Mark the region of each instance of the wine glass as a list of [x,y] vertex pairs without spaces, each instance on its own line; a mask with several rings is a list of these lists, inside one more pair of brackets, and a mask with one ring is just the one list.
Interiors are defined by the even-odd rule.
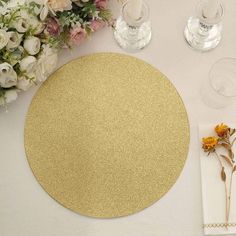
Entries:
[[121,14],[120,16],[117,20],[114,26],[114,37],[119,46],[126,51],[131,52],[137,52],[141,50],[147,46],[150,43],[152,35],[151,24],[149,17],[149,8],[148,4],[144,1],[142,1],[141,10],[141,16],[136,19],[129,15],[132,4],[132,2],[133,1],[129,0],[124,2],[121,9]]
[[232,103],[236,101],[236,59],[234,58],[221,58],[223,59],[218,60],[212,67],[209,73],[209,77],[207,81],[203,86],[202,89],[202,98],[206,105],[210,106],[210,107],[218,109],[221,108],[231,105]]
[[217,6],[216,13],[213,17],[209,18],[204,15],[204,10],[209,7],[209,4],[211,4],[211,0],[203,0],[198,3],[196,10],[196,13],[188,19],[187,24],[184,30],[184,34],[186,42],[194,49],[195,49],[202,52],[208,51],[215,48],[220,43],[222,36],[222,19],[224,14],[224,10],[223,5],[224,4],[220,3]]

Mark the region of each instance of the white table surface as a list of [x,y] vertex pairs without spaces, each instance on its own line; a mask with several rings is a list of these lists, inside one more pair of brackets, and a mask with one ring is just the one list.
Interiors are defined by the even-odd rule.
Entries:
[[[198,236],[203,235],[202,226],[202,214],[199,155],[198,123],[235,122],[236,103],[226,108],[218,110],[210,109],[202,102],[199,91],[203,83],[207,78],[210,67],[218,59],[224,57],[236,57],[236,0],[225,0],[224,37],[217,49],[207,53],[201,53],[194,51],[188,47],[183,38],[183,31],[187,18],[194,10],[197,0],[148,0],[151,10],[151,16],[153,27],[153,39],[149,47],[133,56],[143,59],[162,71],[174,84],[184,100],[190,121],[191,133],[190,149],[187,161],[182,173],[177,182],[165,196],[155,204],[143,211],[132,216],[109,220],[92,219],[74,213],[58,204],[44,192],[33,176],[26,159],[24,149],[24,142],[23,138],[25,117],[31,100],[38,88],[34,88],[21,95],[17,101],[9,106],[9,112],[5,113],[4,109],[0,109],[0,236]],[[89,41],[84,43],[81,48],[76,48],[72,51],[65,51],[61,53],[59,67],[72,59],[88,54],[105,51],[112,52],[122,52],[114,41],[111,29],[106,28],[95,34]],[[111,0],[110,3],[112,11],[117,15],[119,7],[115,0]]]

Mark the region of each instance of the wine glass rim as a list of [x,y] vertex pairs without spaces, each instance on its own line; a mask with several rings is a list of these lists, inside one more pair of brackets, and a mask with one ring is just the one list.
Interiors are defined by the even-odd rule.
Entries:
[[211,87],[215,92],[223,97],[230,98],[236,98],[236,90],[234,95],[226,95],[221,92],[217,91],[214,86],[213,87],[212,80],[213,76],[212,75],[213,71],[218,64],[223,61],[228,60],[234,60],[236,64],[236,58],[230,57],[225,57],[218,59],[211,67],[210,72],[209,70],[209,75],[210,85]]
[[[147,0],[143,0],[142,3],[145,8],[146,12],[146,16],[143,17],[145,17],[149,17],[150,13],[150,9],[148,3],[145,1]],[[127,5],[131,2],[133,1],[131,0],[126,0],[123,4],[121,10],[121,14],[122,14],[124,18],[126,18],[124,14],[124,10]],[[141,23],[145,20],[148,20],[146,19],[142,19],[144,18],[142,17],[136,21],[136,24]]]
[[208,19],[203,17],[201,7],[202,9],[203,5],[209,0],[200,0],[197,5],[196,8],[196,13],[201,20],[203,22],[207,24],[216,24],[220,22],[224,16],[225,9],[224,5],[220,0],[219,5],[220,3],[219,15],[214,19]]

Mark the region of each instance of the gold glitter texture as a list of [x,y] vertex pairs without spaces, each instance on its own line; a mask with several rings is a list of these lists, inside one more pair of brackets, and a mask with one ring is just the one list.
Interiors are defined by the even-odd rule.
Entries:
[[169,80],[157,70],[148,64],[133,57],[114,53],[99,53],[80,58],[64,66],[52,75],[41,87],[34,98],[28,112],[25,128],[25,147],[28,160],[35,177],[48,194],[64,206],[74,211],[87,216],[102,218],[111,218],[129,215],[139,211],[149,206],[161,198],[175,183],[184,165],[187,156],[189,143],[189,128],[186,110],[178,93]]

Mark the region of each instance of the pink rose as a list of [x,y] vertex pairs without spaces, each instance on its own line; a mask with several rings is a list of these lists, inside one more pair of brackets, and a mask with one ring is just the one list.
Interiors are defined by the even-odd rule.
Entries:
[[83,28],[79,27],[75,27],[77,28],[71,29],[70,34],[70,39],[71,43],[78,45],[80,45],[82,43],[86,36],[86,32]]
[[60,26],[58,20],[55,18],[50,18],[47,20],[46,27],[46,32],[48,32],[51,36],[55,37],[59,35],[60,33]]
[[93,20],[90,22],[90,26],[92,30],[92,31],[96,31],[104,27],[105,26],[105,22],[103,21],[97,20]]
[[99,8],[105,9],[106,7],[107,9],[107,0],[94,0],[95,5]]

